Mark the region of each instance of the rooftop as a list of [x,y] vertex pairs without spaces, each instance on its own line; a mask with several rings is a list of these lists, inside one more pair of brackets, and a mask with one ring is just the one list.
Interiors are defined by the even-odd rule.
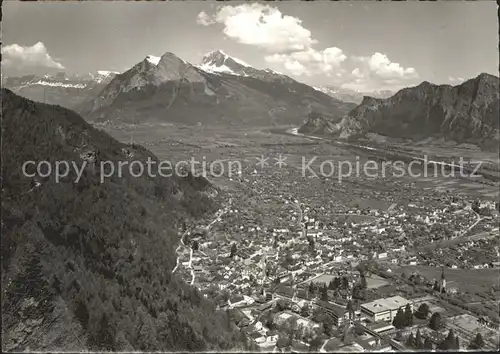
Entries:
[[375,301],[367,303],[361,305],[361,307],[373,313],[377,313],[386,311],[391,310],[395,310],[401,307],[405,307],[408,304],[412,302],[400,296],[395,296],[388,298],[375,300]]
[[337,317],[341,317],[345,314],[346,310],[346,308],[334,303],[319,300],[315,302],[317,303],[317,305],[322,307],[333,312]]

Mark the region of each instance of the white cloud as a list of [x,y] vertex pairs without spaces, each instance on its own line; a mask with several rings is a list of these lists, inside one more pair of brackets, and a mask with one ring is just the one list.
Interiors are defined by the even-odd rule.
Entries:
[[415,69],[411,67],[406,69],[402,67],[399,63],[391,62],[387,56],[387,55],[377,52],[372,55],[368,60],[368,64],[371,71],[381,78],[388,79],[400,78],[409,77],[415,77],[416,73]]
[[52,58],[49,54],[46,47],[41,41],[31,46],[23,46],[16,44],[7,45],[2,48],[3,65],[21,68],[38,67],[42,67],[54,69],[64,69],[63,65]]
[[351,74],[355,77],[360,79],[364,77],[364,76],[363,72],[362,74],[359,68],[354,68],[356,69],[352,70]]
[[306,74],[304,75],[310,75],[310,74],[307,68],[296,60],[291,60],[293,61],[287,61],[284,63],[284,67],[294,75],[299,76]]
[[203,25],[209,25],[213,23],[219,23],[224,25],[224,34],[240,43],[258,46],[274,53],[289,51],[299,51],[304,50],[317,42],[311,36],[311,32],[302,26],[302,21],[296,17],[284,15],[276,8],[270,6],[257,3],[243,4],[235,6],[230,5],[220,8],[215,15],[210,16],[203,12],[199,13],[197,22]]
[[300,70],[298,76],[303,75],[313,75],[322,74],[331,75],[331,73],[336,71],[338,75],[341,71],[340,67],[341,63],[347,59],[347,57],[340,48],[333,47],[318,51],[310,47],[307,50],[294,52],[286,54],[279,54],[269,55],[265,57],[265,60],[270,63],[278,63],[282,65],[286,68],[293,67],[297,67],[297,63],[306,69],[304,70]]
[[362,57],[351,57],[352,61],[358,65],[351,73],[349,80],[341,86],[351,89],[362,91],[384,89],[398,89],[409,84],[414,82],[419,76],[415,68],[411,67],[405,68],[401,64],[391,61],[386,54],[375,52],[372,56]]
[[259,3],[244,3],[246,4],[221,6],[214,14],[209,15],[205,12],[199,12],[196,23],[207,26],[217,23],[223,25],[223,32],[227,37],[241,43],[264,49],[267,53],[265,61],[275,65],[277,70],[284,69],[294,76],[306,76],[313,80],[327,81],[334,85],[350,86],[357,90],[393,88],[397,86],[404,86],[412,80],[418,78],[418,74],[415,68],[409,67],[405,68],[401,64],[391,61],[385,53],[377,52],[370,56],[352,57],[348,58],[341,48],[333,46],[321,50],[312,48],[318,43],[312,36],[311,31],[305,28],[299,18],[282,14],[277,8]]
[[197,23],[204,26],[208,26],[212,24],[217,23],[205,12],[203,11],[199,13],[197,17]]

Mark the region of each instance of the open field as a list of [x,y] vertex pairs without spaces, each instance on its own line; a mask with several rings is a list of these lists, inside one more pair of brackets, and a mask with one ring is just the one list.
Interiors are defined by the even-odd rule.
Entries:
[[480,150],[479,148],[472,146],[468,148],[451,145],[446,146],[446,143],[440,146],[436,144],[400,144],[402,145],[392,144],[393,147],[403,149],[406,151],[420,152],[421,154],[425,154],[429,156],[436,156],[452,160],[459,161],[460,157],[462,157],[464,161],[482,161],[498,165],[500,164],[498,153]]
[[[307,161],[316,156],[318,158],[310,165],[314,171],[319,172],[320,164],[326,160],[332,161],[336,167],[338,163],[349,161],[353,164],[358,163],[362,165],[369,160],[378,161],[381,157],[363,150],[350,148],[323,140],[315,140],[304,137],[274,133],[272,128],[223,128],[215,126],[208,127],[200,126],[187,127],[168,124],[124,125],[120,127],[100,127],[122,142],[129,143],[133,141],[153,151],[159,158],[172,161],[189,160],[193,157],[200,162],[204,156],[206,161],[225,160],[239,161],[253,171],[258,156],[265,155],[271,159],[281,154],[287,157],[286,164],[297,168],[297,172],[308,184],[316,180],[308,175],[302,176],[303,159]],[[414,182],[417,188],[433,191],[442,191],[447,193],[468,195],[473,198],[498,200],[499,192],[497,186],[480,183],[467,179],[442,176],[436,177],[432,174],[428,177],[414,177],[406,175],[398,178],[405,183]],[[322,178],[320,182],[334,184],[346,191],[367,189],[385,191],[389,188],[382,178],[371,178],[367,176],[360,178],[338,178],[338,171],[334,171],[331,177]],[[371,198],[363,198],[362,194],[352,193],[351,198],[345,201],[350,207],[356,204],[361,208],[385,210],[393,203],[390,201]],[[217,178],[214,183],[224,185],[223,178]],[[393,191],[396,198],[399,191]],[[411,201],[401,200],[405,204]],[[227,187],[231,190],[231,182]]]
[[361,209],[373,209],[381,211],[385,211],[389,208],[392,203],[383,200],[371,199],[364,198],[358,197],[360,198],[353,198],[353,200],[348,204],[352,206],[357,206]]
[[[311,165],[316,172],[320,164],[327,159],[335,164],[345,161],[349,161],[353,164],[358,163],[362,166],[366,161],[380,158],[371,151],[367,156],[366,151],[358,149],[351,149],[346,145],[340,145],[323,140],[315,140],[305,137],[273,133],[277,129],[267,128],[238,128],[194,126],[190,127],[167,124],[143,124],[141,125],[125,125],[118,127],[100,127],[119,140],[128,143],[133,141],[150,149],[161,159],[176,160],[189,160],[192,156],[201,161],[201,156],[205,156],[207,161],[221,159],[233,159],[246,160],[255,164],[255,158],[262,154],[273,155],[283,154],[287,156],[287,165],[291,165],[301,169],[304,157],[308,160],[316,155],[317,159]],[[434,178],[431,172],[430,178],[409,176],[397,177],[408,182],[415,182],[419,188],[431,190],[443,190],[451,193],[464,194],[484,198],[498,198],[498,186],[484,184],[465,179],[441,176]],[[364,175],[364,179],[354,181],[359,188],[373,188],[383,190],[388,189],[384,183],[380,183],[379,178],[369,178]],[[382,201],[366,200],[360,199],[354,202],[361,208],[387,209],[390,205]],[[334,171],[331,177],[325,178],[332,183],[339,183],[338,171]],[[344,177],[342,184],[349,183]],[[471,155],[471,159],[479,157]],[[490,156],[488,160],[494,159]],[[478,152],[468,152],[478,154]]]
[[374,289],[382,287],[389,284],[385,279],[375,274],[370,274],[372,275],[366,276],[367,283],[367,287],[370,289]]
[[[366,275],[367,285],[368,289],[375,289],[389,284],[386,280],[379,276],[375,274],[370,274],[370,276]],[[335,275],[327,274],[323,274],[311,280],[312,282],[316,284],[325,283],[328,285],[335,277]],[[308,284],[311,282],[309,281],[308,281],[303,284]]]
[[[445,275],[448,282],[454,281],[458,286],[460,291],[468,291],[472,292],[483,291],[489,291],[493,285],[498,285],[500,281],[500,269],[451,269],[447,268],[445,271]],[[401,267],[393,271],[400,275],[404,272],[407,276],[414,272],[417,272],[429,280],[438,279],[441,277],[442,268],[425,266],[410,266],[406,267]]]
[[[318,284],[324,283],[328,285],[335,277],[334,275],[324,274],[311,280],[313,283]],[[307,282],[304,284],[308,284],[311,282]]]

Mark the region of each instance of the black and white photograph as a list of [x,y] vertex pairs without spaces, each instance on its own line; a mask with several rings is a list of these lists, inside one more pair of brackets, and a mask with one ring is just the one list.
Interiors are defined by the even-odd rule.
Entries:
[[500,207],[499,4],[494,1],[292,1],[3,1],[1,5],[1,352],[241,353],[446,352],[500,351]]

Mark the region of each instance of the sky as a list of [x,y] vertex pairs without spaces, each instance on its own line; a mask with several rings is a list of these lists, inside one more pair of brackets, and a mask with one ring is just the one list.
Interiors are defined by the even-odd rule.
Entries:
[[2,31],[3,38],[2,57],[2,70],[7,75],[63,71],[70,73],[86,73],[100,70],[125,71],[149,55],[160,56],[166,52],[171,52],[193,64],[198,64],[206,52],[219,49],[257,68],[271,68],[308,84],[318,86],[331,85],[362,91],[397,89],[427,81],[439,84],[456,84],[485,72],[498,76],[498,24],[496,3],[492,1],[465,2],[455,1],[421,2],[384,2],[362,1],[330,2],[297,2],[291,1],[254,3],[232,2],[127,2],[123,1],[103,2],[94,1],[76,2],[24,2],[4,1]]

